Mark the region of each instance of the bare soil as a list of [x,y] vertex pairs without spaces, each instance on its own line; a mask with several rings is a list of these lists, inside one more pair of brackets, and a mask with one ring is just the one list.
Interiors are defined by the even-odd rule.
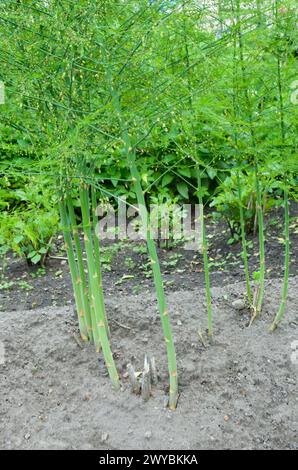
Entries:
[[[0,366],[0,449],[228,449],[298,449],[298,402],[297,385],[298,363],[294,348],[298,339],[298,301],[297,276],[290,279],[290,291],[286,316],[276,332],[270,335],[268,328],[279,304],[282,284],[280,280],[267,280],[263,314],[251,327],[247,327],[250,315],[247,310],[236,310],[232,305],[234,300],[243,298],[244,286],[242,282],[213,287],[214,339],[211,344],[206,338],[206,311],[203,290],[179,288],[167,294],[177,350],[180,390],[178,409],[173,413],[165,407],[168,381],[164,343],[154,293],[107,296],[107,309],[111,326],[112,346],[122,382],[122,391],[112,391],[101,357],[96,355],[91,345],[79,345],[75,314],[71,305],[59,307],[47,306],[38,309],[5,311],[0,314],[0,340],[5,344],[5,363]],[[160,378],[148,403],[131,393],[126,371],[127,362],[133,362],[137,370],[141,369],[145,352],[155,356]],[[205,336],[205,347],[199,337],[198,328]]]
[[[5,269],[1,271],[1,259],[0,263],[0,311],[15,310],[24,310],[54,306],[64,306],[72,303],[73,299],[72,289],[68,266],[61,236],[56,242],[44,270],[40,270],[39,266],[28,266],[25,260],[21,260],[10,256],[5,260],[6,264]],[[118,243],[105,241],[103,245],[102,253],[104,276],[104,287],[106,296],[140,294],[146,295],[154,290],[150,267],[144,243],[122,242]],[[210,260],[211,282],[213,286],[221,286],[230,284],[244,279],[243,261],[241,255],[241,243],[235,243],[231,245],[227,243],[231,236],[227,225],[222,221],[215,221],[210,215],[207,219],[207,226]],[[178,289],[193,290],[204,285],[204,274],[202,257],[195,251],[189,251],[178,245],[169,250],[161,247],[158,251],[167,292],[174,292]],[[265,225],[266,247],[266,278],[282,278],[284,269],[283,220],[283,209],[274,209],[268,214]],[[298,275],[298,203],[291,202],[291,258],[290,271],[291,275]],[[259,260],[258,239],[251,234],[248,238],[251,244],[249,250],[249,263],[251,274],[259,269]]]

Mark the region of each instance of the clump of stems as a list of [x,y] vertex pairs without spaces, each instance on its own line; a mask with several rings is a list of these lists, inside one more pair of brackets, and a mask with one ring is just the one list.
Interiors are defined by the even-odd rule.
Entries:
[[65,247],[67,254],[74,293],[75,301],[78,317],[79,327],[81,336],[84,341],[88,341],[89,336],[87,323],[85,311],[84,311],[81,287],[81,281],[76,262],[76,258],[71,235],[71,227],[67,212],[67,206],[64,194],[62,195],[59,204],[60,216],[65,243]]
[[100,256],[99,241],[95,234],[96,216],[95,218],[96,200],[95,190],[92,190],[92,203],[93,215],[91,219],[90,210],[90,196],[89,198],[90,187],[83,180],[80,184],[79,193],[80,197],[82,220],[82,225],[84,237],[84,244],[87,260],[88,284],[86,277],[83,256],[83,252],[80,240],[76,218],[70,191],[68,189],[62,196],[59,204],[62,227],[63,231],[73,287],[81,337],[85,341],[94,342],[95,346],[97,352],[102,351],[108,372],[114,388],[118,389],[120,385],[118,373],[115,364],[110,346],[109,337],[109,329],[105,311],[100,262]]
[[110,378],[114,387],[118,389],[120,386],[118,373],[115,364],[110,346],[107,328],[107,322],[104,308],[103,299],[100,266],[96,258],[94,248],[96,242],[94,242],[92,228],[92,223],[90,215],[90,208],[89,187],[86,183],[82,182],[80,188],[80,196],[82,215],[82,220],[84,235],[84,242],[87,259],[92,311],[94,312],[94,319],[93,323],[96,327],[100,344]]
[[244,52],[242,31],[240,13],[240,1],[237,0],[236,4],[237,32],[238,42],[239,48],[240,62],[244,92],[248,116],[252,151],[253,153],[253,161],[255,177],[256,201],[256,208],[258,225],[260,260],[260,265],[259,278],[254,297],[254,301],[252,306],[253,312],[250,324],[257,318],[261,311],[263,302],[265,281],[265,242],[264,235],[263,212],[259,170],[259,163],[257,153],[257,148],[254,128],[253,123],[253,115],[251,102],[247,85],[247,77],[244,59]]
[[103,46],[102,51],[104,62],[106,66],[107,79],[114,109],[118,117],[122,139],[124,143],[124,152],[135,190],[143,227],[146,229],[146,234],[147,246],[150,259],[159,308],[160,315],[167,352],[169,376],[170,385],[169,394],[169,407],[173,410],[176,408],[178,399],[178,378],[176,358],[176,353],[173,338],[169,315],[169,311],[167,306],[159,261],[156,248],[155,243],[151,236],[148,212],[146,205],[144,194],[141,183],[141,178],[136,163],[136,156],[127,127],[123,121],[122,114],[122,109],[118,93],[116,89],[113,85],[113,79],[110,66],[107,59],[107,53]]

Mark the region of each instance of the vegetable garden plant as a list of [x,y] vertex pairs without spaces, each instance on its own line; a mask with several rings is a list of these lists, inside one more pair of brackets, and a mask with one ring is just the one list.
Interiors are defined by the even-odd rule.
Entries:
[[[109,320],[106,314],[102,279],[101,240],[96,236],[97,204],[104,199],[114,204],[125,196],[127,203],[134,207],[138,204],[142,223],[146,228],[147,251],[153,275],[168,363],[169,383],[169,407],[175,410],[178,400],[178,376],[175,347],[171,323],[155,240],[151,238],[149,204],[160,197],[199,203],[203,243],[196,248],[203,259],[206,289],[208,335],[213,337],[212,298],[205,217],[209,206],[226,217],[231,230],[232,241],[241,242],[248,305],[251,310],[251,325],[261,313],[264,297],[266,270],[264,216],[276,203],[284,206],[285,246],[284,286],[280,306],[271,326],[274,331],[285,314],[290,258],[289,222],[290,200],[296,198],[295,185],[297,178],[297,109],[290,100],[289,89],[297,74],[297,26],[295,19],[297,8],[293,0],[260,2],[233,0],[210,1],[206,7],[194,0],[80,1],[53,0],[33,2],[22,0],[18,2],[2,1],[0,42],[8,44],[0,56],[2,63],[1,78],[6,85],[6,102],[1,108],[1,193],[0,242],[35,263],[44,259],[56,230],[58,207],[72,281],[81,339],[94,343],[96,354],[102,354],[113,386],[119,390],[120,381],[110,342]],[[259,235],[259,269],[253,291],[247,248],[247,236],[253,230]]]

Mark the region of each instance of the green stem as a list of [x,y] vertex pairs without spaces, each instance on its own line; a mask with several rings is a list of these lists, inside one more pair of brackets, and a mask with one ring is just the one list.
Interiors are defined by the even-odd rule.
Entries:
[[134,181],[134,185],[143,224],[146,228],[147,245],[150,257],[158,303],[161,320],[167,352],[170,383],[170,392],[169,405],[171,409],[176,409],[178,398],[178,379],[175,348],[172,333],[168,308],[166,302],[160,266],[155,243],[150,234],[150,225],[148,222],[148,212],[146,207],[144,195],[140,181],[140,176],[135,163],[135,156],[132,150],[127,149],[127,156],[132,178]]
[[87,342],[88,338],[88,332],[85,320],[83,304],[81,295],[80,282],[80,278],[78,274],[73,247],[72,239],[70,233],[71,229],[69,225],[67,216],[66,203],[63,196],[59,203],[59,208],[63,232],[69,265],[72,282],[73,286],[74,294],[78,317],[79,326],[82,339]]
[[132,177],[142,220],[143,226],[146,227],[146,235],[148,251],[150,257],[158,303],[161,320],[166,346],[168,360],[169,378],[170,384],[169,405],[170,409],[176,409],[178,398],[178,379],[175,347],[174,345],[168,310],[166,302],[159,261],[154,240],[151,238],[150,227],[148,223],[148,212],[142,187],[140,175],[135,162],[135,151],[132,146],[130,137],[125,124],[122,119],[122,111],[118,93],[113,85],[113,79],[110,66],[107,61],[107,53],[103,46],[102,50],[104,62],[106,63],[107,78],[114,108],[117,113],[124,143],[128,166]]
[[71,196],[68,194],[67,201],[67,205],[73,236],[77,257],[77,261],[79,276],[79,283],[81,291],[81,295],[86,322],[88,331],[88,335],[91,341],[93,340],[93,330],[90,311],[88,294],[88,290],[86,281],[86,277],[84,269],[83,253],[79,236],[78,231],[76,218],[73,205]]
[[[289,209],[288,176],[288,168],[286,167],[284,171],[284,207],[285,229],[285,261],[284,280],[283,285],[282,300],[279,309],[273,322],[270,329],[271,331],[275,330],[282,318],[285,313],[288,289],[289,272],[290,254],[289,216]],[[284,113],[284,104],[282,92],[282,84],[281,65],[281,61],[280,56],[278,56],[277,65],[277,76],[278,82],[279,100],[280,122],[281,140],[282,138],[283,148],[285,148],[286,138],[285,124]],[[278,21],[278,13],[277,2],[275,2],[275,7],[276,21]]]
[[237,172],[238,192],[239,205],[240,217],[241,230],[242,246],[242,254],[244,263],[246,283],[247,296],[249,304],[252,305],[252,299],[250,281],[249,267],[248,263],[247,244],[245,228],[244,214],[243,210],[242,201],[242,193],[241,182],[239,173],[239,169]]
[[254,312],[251,320],[251,324],[256,317],[260,314],[263,302],[265,281],[265,248],[263,216],[262,202],[259,178],[258,161],[256,153],[257,148],[253,123],[253,117],[252,108],[247,85],[247,78],[244,57],[244,51],[241,27],[240,10],[240,1],[236,0],[237,31],[239,46],[240,61],[242,74],[242,79],[243,83],[248,115],[252,147],[254,151],[253,159],[255,174],[255,181],[257,204],[258,231],[259,235],[260,266],[260,275],[256,293],[257,293],[254,308]]
[[[249,270],[247,248],[247,244],[246,235],[244,214],[242,202],[242,191],[240,175],[239,168],[237,171],[237,179],[238,193],[239,205],[240,223],[241,229],[242,251],[242,255],[244,263],[245,276],[246,282],[246,288],[248,301],[250,306],[252,306],[252,299]],[[237,109],[238,88],[237,84],[237,80],[238,74],[236,56],[237,58],[237,38],[236,29],[234,28],[233,55],[233,108],[234,120],[236,120],[238,114]],[[235,128],[234,135],[235,146],[238,153],[238,136]],[[234,15],[234,7],[233,10]],[[240,164],[240,160],[238,163]]]
[[120,387],[119,378],[111,350],[105,323],[104,313],[102,307],[98,283],[98,276],[94,256],[92,238],[91,222],[90,218],[89,203],[89,193],[88,186],[82,184],[80,191],[80,195],[83,223],[85,248],[87,259],[89,278],[91,293],[91,298],[94,305],[94,310],[96,321],[96,325],[98,329],[98,333],[103,354],[108,372],[113,385],[117,390]]
[[109,325],[107,319],[105,308],[103,291],[102,280],[101,261],[100,252],[100,248],[99,239],[96,233],[96,226],[98,222],[96,212],[97,205],[96,196],[96,190],[93,186],[91,189],[92,213],[92,218],[94,237],[94,251],[96,268],[98,280],[98,285],[101,304],[101,308],[103,312],[106,330],[108,334],[110,334]]
[[256,317],[260,314],[262,307],[264,294],[265,278],[265,249],[264,234],[263,215],[263,211],[261,193],[258,166],[255,162],[255,172],[256,188],[257,206],[258,228],[259,239],[260,261],[260,272],[258,286],[258,293],[255,306],[255,312],[254,317]]
[[204,265],[205,285],[207,306],[208,326],[208,334],[211,338],[213,333],[212,316],[212,301],[210,285],[209,259],[208,258],[208,246],[206,232],[206,227],[204,219],[203,198],[201,177],[198,169],[198,191],[199,203],[202,209],[202,219],[201,217],[203,244],[203,259]]
[[271,326],[270,330],[273,331],[276,329],[282,318],[285,312],[288,290],[289,271],[290,251],[289,223],[289,210],[288,191],[286,178],[285,177],[284,200],[285,222],[285,261],[284,282],[283,287],[282,300],[277,314]]

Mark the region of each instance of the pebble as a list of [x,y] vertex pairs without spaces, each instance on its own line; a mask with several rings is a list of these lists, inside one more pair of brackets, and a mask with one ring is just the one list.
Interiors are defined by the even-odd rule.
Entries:
[[147,431],[145,434],[145,438],[147,439],[151,439],[152,435],[152,432],[151,431]]
[[237,310],[241,311],[242,310],[245,308],[245,303],[242,299],[238,299],[232,302],[232,307]]
[[31,434],[30,433],[26,433],[24,437],[26,440],[29,440],[31,436]]

